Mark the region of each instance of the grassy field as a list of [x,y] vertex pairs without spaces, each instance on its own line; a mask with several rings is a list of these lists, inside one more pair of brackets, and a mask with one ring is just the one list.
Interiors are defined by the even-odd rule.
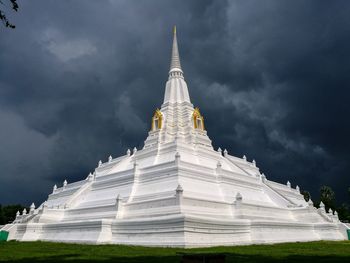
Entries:
[[350,262],[350,241],[342,241],[340,242],[320,242],[298,243],[290,243],[271,245],[260,245],[244,246],[191,249],[161,248],[154,248],[134,246],[104,245],[86,245],[40,242],[4,242],[0,243],[0,262],[60,262],[64,261],[79,262],[159,262],[167,263],[174,262],[181,262],[181,258],[185,254],[222,254],[226,255],[226,262],[312,262],[316,263],[323,262]]

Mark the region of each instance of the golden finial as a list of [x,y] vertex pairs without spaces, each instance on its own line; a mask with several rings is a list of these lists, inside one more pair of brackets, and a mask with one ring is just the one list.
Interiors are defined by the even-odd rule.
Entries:
[[176,33],[176,24],[174,27],[174,36]]

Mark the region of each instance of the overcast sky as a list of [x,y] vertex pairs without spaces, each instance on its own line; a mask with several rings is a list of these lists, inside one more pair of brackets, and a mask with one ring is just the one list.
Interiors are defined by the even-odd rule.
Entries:
[[46,199],[54,184],[62,185],[64,179],[71,182],[85,178],[96,166],[99,159],[106,160],[110,153],[115,157],[125,153],[127,148],[142,147],[148,132],[153,111],[161,105],[169,68],[173,25],[177,25],[178,40],[182,65],[193,104],[200,107],[206,121],[206,128],[215,148],[227,148],[230,154],[237,156],[247,155],[248,160],[255,160],[268,179],[284,183],[289,180],[294,188],[298,184],[302,190],[310,190],[313,198],[317,199],[320,185],[328,185],[333,188],[339,201],[347,201],[347,189],[350,185],[350,59],[350,1],[246,1],[164,1],[130,1],[87,1],[19,0],[19,12],[14,14],[8,10],[8,17],[17,26],[15,30],[0,27],[0,204],[20,203],[28,205],[33,201],[39,204]]

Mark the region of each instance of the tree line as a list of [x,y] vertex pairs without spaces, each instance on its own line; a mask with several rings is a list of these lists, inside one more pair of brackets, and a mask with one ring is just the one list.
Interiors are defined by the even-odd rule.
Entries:
[[15,220],[17,211],[18,211],[22,212],[24,208],[26,208],[28,212],[29,211],[28,208],[27,208],[19,204],[14,205],[10,205],[2,206],[0,203],[0,225],[4,225],[8,223],[12,222]]
[[15,11],[16,12],[18,11],[19,7],[17,3],[17,0],[10,0],[6,1],[0,0],[0,20],[3,24],[6,27],[11,28],[15,28],[15,25],[11,23],[7,17],[7,16],[3,8],[3,7],[7,8],[6,7],[11,9]]
[[[350,222],[350,207],[349,203],[345,202],[339,205],[336,201],[336,197],[335,193],[331,187],[327,186],[322,186],[320,189],[319,193],[320,195],[318,199],[314,202],[314,206],[318,208],[319,208],[321,200],[325,206],[326,211],[330,211],[328,210],[331,209],[334,211],[337,211],[339,219],[344,222]],[[301,193],[304,197],[305,201],[309,201],[311,197],[310,193],[307,191],[301,191]],[[349,201],[350,199],[350,186],[348,189]]]

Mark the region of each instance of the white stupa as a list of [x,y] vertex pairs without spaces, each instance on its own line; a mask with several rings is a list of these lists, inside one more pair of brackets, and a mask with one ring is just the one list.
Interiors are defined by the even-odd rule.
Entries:
[[320,240],[339,240],[346,239],[346,226],[339,221],[336,213],[326,212],[324,206],[316,210],[311,201],[306,203],[298,188],[293,188],[290,183],[282,184],[270,181],[259,170],[254,160],[250,162],[244,155],[242,159],[231,155],[225,150],[214,150],[204,125],[204,119],[199,109],[194,107],[191,101],[181,66],[175,29],[174,31],[171,64],[163,102],[160,109],[156,109],[152,119],[152,125],[142,149],[127,150],[126,155],[116,158],[109,157],[106,163],[99,162],[95,171],[84,180],[72,183],[64,182],[62,187],[54,186],[53,191],[45,202],[36,209],[34,203],[30,208],[29,213],[18,214],[13,224],[6,225],[3,229],[9,231],[9,240],[32,241],[36,240],[86,243],[105,243],[156,246],[190,247]]

